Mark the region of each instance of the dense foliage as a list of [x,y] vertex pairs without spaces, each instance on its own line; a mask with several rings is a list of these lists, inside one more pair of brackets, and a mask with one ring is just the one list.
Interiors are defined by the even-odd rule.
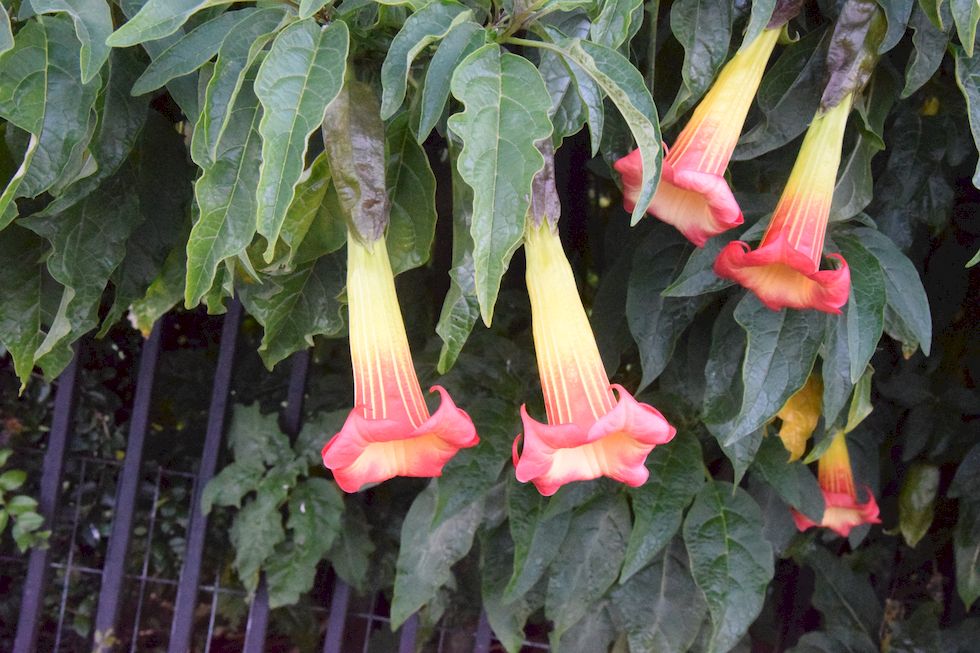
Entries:
[[[526,622],[550,622],[550,641],[560,651],[784,650],[968,650],[980,630],[973,606],[980,593],[980,469],[976,273],[965,268],[977,248],[976,148],[980,135],[980,54],[975,46],[980,4],[973,0],[848,0],[844,2],[573,0],[381,0],[224,2],[219,0],[13,0],[0,15],[0,340],[25,386],[37,369],[50,381],[69,363],[74,342],[95,328],[104,335],[124,318],[143,333],[178,304],[220,314],[234,294],[263,331],[258,352],[270,370],[297,350],[317,344],[307,425],[291,442],[262,402],[236,405],[228,438],[233,460],[207,488],[205,509],[229,513],[234,571],[250,593],[265,572],[273,605],[289,605],[312,587],[322,558],[360,592],[389,592],[393,627],[420,610],[424,625],[473,622],[481,606],[505,648],[518,651]],[[521,429],[519,406],[544,416],[520,246],[543,197],[536,183],[553,147],[562,218],[558,223],[606,369],[614,381],[661,411],[678,434],[649,455],[650,480],[635,488],[606,479],[569,483],[550,498],[515,479],[510,444]],[[459,451],[436,480],[396,479],[345,497],[322,469],[318,453],[351,410],[345,278],[347,230],[373,241],[384,233],[419,377],[444,385],[477,426],[481,444]],[[814,116],[851,101],[824,249],[847,259],[852,285],[842,312],[768,308],[753,293],[714,274],[715,259],[729,243],[762,239]],[[668,168],[663,155],[732,56],[749,48],[771,24],[782,31],[725,174],[746,221],[696,247],[671,226],[644,213]],[[818,522],[825,508],[813,464],[840,433],[847,435],[857,485],[880,502],[882,526],[859,525],[844,540],[825,528],[797,532],[790,508]],[[776,432],[800,421],[786,403],[819,375],[819,400],[797,409],[816,424],[801,461],[791,462]],[[614,163],[636,146],[643,163],[627,213]],[[0,488],[14,490],[20,477],[3,475]]]

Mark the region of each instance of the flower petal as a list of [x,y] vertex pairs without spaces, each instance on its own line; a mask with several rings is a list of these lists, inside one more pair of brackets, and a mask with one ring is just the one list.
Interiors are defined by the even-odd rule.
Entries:
[[[870,488],[866,488],[869,498],[867,502],[861,503],[848,494],[823,491],[826,506],[822,521],[819,526],[832,530],[842,537],[847,537],[852,528],[864,524],[880,524],[879,508]],[[818,524],[793,509],[792,516],[799,531],[804,531]]]

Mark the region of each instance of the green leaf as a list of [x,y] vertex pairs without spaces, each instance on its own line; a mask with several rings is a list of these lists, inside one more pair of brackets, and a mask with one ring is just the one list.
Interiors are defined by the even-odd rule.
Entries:
[[807,466],[798,462],[789,462],[789,455],[778,437],[769,436],[764,437],[751,469],[756,472],[772,487],[786,503],[795,508],[817,523],[821,523],[825,507],[822,494],[817,481]]
[[294,197],[296,186],[302,174],[309,136],[322,122],[327,105],[338,95],[343,84],[349,46],[349,34],[345,23],[338,21],[322,28],[311,18],[290,26],[278,35],[260,68],[255,83],[255,93],[265,110],[258,129],[262,139],[261,169],[256,193],[258,201],[257,231],[269,242],[264,258],[271,261],[286,212]]
[[9,470],[0,475],[0,491],[5,491],[7,492],[15,490],[22,486],[26,480],[27,476],[25,471],[16,469],[14,470]]
[[681,68],[682,84],[672,105],[662,120],[662,125],[671,125],[700,99],[708,89],[727,57],[732,34],[732,4],[723,0],[679,0],[671,5],[670,18],[671,31],[685,49],[684,61]]
[[617,636],[617,629],[608,610],[606,601],[599,601],[588,610],[583,617],[568,629],[561,637],[554,646],[554,650],[559,650],[565,653],[593,653],[597,651],[607,651],[613,643]]
[[590,41],[612,49],[618,49],[628,38],[632,34],[631,29],[638,27],[631,24],[635,16],[641,19],[643,14],[637,11],[643,4],[642,0],[607,0],[601,3],[601,8],[598,15],[591,26],[590,35]]
[[747,294],[735,309],[734,318],[747,332],[748,344],[742,370],[743,394],[740,411],[725,439],[730,444],[756,431],[781,409],[790,396],[802,387],[811,370],[826,329],[826,316],[816,311],[801,311],[789,310],[773,311],[767,308],[752,294]]
[[740,406],[742,391],[740,371],[747,340],[744,330],[739,328],[734,317],[734,311],[738,303],[735,299],[730,299],[714,320],[710,350],[704,372],[705,380],[705,388],[702,411],[704,421],[710,430],[715,431],[715,425],[722,425],[736,417]]
[[956,581],[957,591],[964,604],[969,610],[980,595],[980,504],[975,497],[960,497],[959,514],[953,536],[953,543],[956,566]]
[[501,526],[481,541],[481,574],[482,582],[481,593],[482,603],[494,635],[509,653],[518,653],[522,647],[525,639],[524,628],[529,617],[544,604],[544,583],[540,582],[530,591],[513,600],[507,600],[504,590],[508,582],[510,562],[514,553],[514,544],[508,535],[506,527]]
[[454,21],[453,25],[440,43],[427,68],[420,103],[420,115],[417,133],[417,140],[420,144],[426,139],[441,117],[448,99],[453,72],[466,57],[486,42],[486,32],[479,24],[469,21],[464,22]]
[[480,315],[479,303],[476,294],[473,254],[473,241],[470,234],[472,219],[473,197],[472,189],[460,179],[456,161],[458,157],[459,147],[454,139],[450,139],[449,144],[453,205],[453,229],[452,266],[449,273],[450,285],[435,329],[443,342],[437,367],[439,373],[444,374],[453,366]]
[[84,149],[92,135],[93,108],[102,80],[97,77],[83,85],[72,72],[80,67],[80,45],[76,39],[69,19],[57,15],[31,21],[18,32],[14,47],[0,57],[0,117],[32,135],[25,154],[23,163],[0,196],[0,230],[13,219],[15,213],[7,208],[15,197],[35,197],[44,191],[69,182],[80,173]]
[[214,283],[218,267],[224,260],[242,254],[254,238],[257,210],[255,189],[258,182],[261,162],[261,141],[258,128],[263,112],[251,88],[251,81],[254,77],[254,67],[252,74],[245,79],[247,84],[237,96],[234,107],[229,113],[227,128],[212,159],[194,185],[195,196],[199,212],[187,243],[187,269],[184,295],[185,307],[192,308],[198,304]]
[[630,535],[619,583],[626,583],[657,556],[676,534],[681,525],[683,512],[703,484],[704,479],[701,449],[697,438],[689,434],[681,434],[668,444],[656,447],[647,458],[646,465],[650,472],[650,478],[643,486],[627,490],[631,498],[634,523]]
[[[296,188],[295,198],[287,211],[279,239],[288,247],[288,254],[282,264],[286,270],[291,269],[301,248],[307,253],[314,253],[309,246],[303,247],[304,241],[313,226],[314,234],[310,241],[316,239],[316,232],[327,232],[322,228],[329,226],[331,231],[340,231],[340,241],[335,249],[339,249],[346,240],[346,230],[342,215],[333,216],[329,206],[325,207],[325,199],[330,190],[334,199],[337,193],[333,187],[326,151],[319,154],[304,172]],[[340,225],[332,225],[336,220]],[[324,226],[323,222],[332,223]],[[318,251],[314,254],[327,253]]]
[[813,604],[823,615],[825,628],[831,631],[838,630],[857,638],[863,649],[877,650],[878,634],[881,621],[881,606],[866,576],[860,576],[850,569],[841,558],[832,555],[824,549],[815,546],[807,553],[805,561],[815,571],[815,582]]
[[657,110],[641,75],[624,57],[614,50],[587,41],[573,40],[564,44],[563,55],[581,68],[592,77],[618,109],[634,138],[641,153],[643,172],[639,192],[630,222],[635,225],[644,215],[655,192],[661,174],[663,151]]
[[314,335],[336,336],[344,327],[340,297],[345,283],[345,257],[342,252],[328,255],[298,264],[294,271],[276,275],[261,275],[261,283],[241,288],[240,297],[247,310],[264,328],[263,339],[258,351],[268,369],[295,352],[312,346]]
[[106,44],[106,40],[112,31],[112,21],[109,7],[105,0],[30,0],[31,5],[38,14],[63,12],[68,14],[73,22],[76,35],[81,44],[80,53],[80,61],[81,83],[86,84],[96,76],[109,57],[110,48]]
[[153,59],[150,64],[132,87],[131,93],[136,96],[156,90],[176,78],[192,73],[217,54],[228,34],[245,20],[255,13],[255,9],[248,8],[224,13],[195,27],[192,31],[182,36]]
[[887,0],[879,2],[879,6],[884,11],[887,24],[887,31],[877,53],[883,54],[897,45],[905,34],[913,8],[916,4],[915,0]]
[[328,4],[328,0],[300,0],[298,12],[300,18],[303,19],[310,18]]
[[626,550],[630,527],[629,509],[623,495],[605,495],[591,502],[574,515],[570,529],[574,536],[565,540],[551,566],[545,603],[545,615],[553,621],[553,629],[548,637],[555,647],[566,631],[582,619],[613,584],[618,576]]
[[[32,497],[24,495],[17,495],[8,499],[5,506],[7,512],[14,517],[18,517],[30,513],[36,513],[38,505],[38,501]],[[2,532],[3,528],[0,528],[0,532]]]
[[428,45],[446,36],[454,26],[470,19],[472,12],[459,4],[442,0],[434,0],[408,17],[401,29],[392,40],[381,68],[380,74],[382,87],[381,117],[384,121],[393,116],[403,103],[406,91],[409,70],[416,56]]
[[283,528],[280,507],[285,495],[285,489],[279,493],[267,493],[259,491],[254,499],[248,501],[236,515],[229,533],[230,540],[235,550],[234,565],[241,581],[249,595],[254,594],[259,578],[259,573],[266,560],[273,556],[277,545],[285,540],[285,532]]
[[676,538],[658,553],[653,562],[611,593],[613,609],[620,615],[631,651],[656,651],[660,653],[684,653],[692,647],[707,613],[705,599],[695,583],[688,568],[687,556],[680,539]]
[[960,41],[967,57],[973,57],[978,22],[980,18],[980,4],[975,0],[951,0],[950,5],[952,15]]
[[10,21],[10,16],[6,11],[0,12],[0,56],[14,47],[14,38]]
[[[44,304],[45,293],[44,289],[46,274],[43,267],[43,261],[47,249],[44,241],[29,231],[14,225],[0,232],[0,260],[18,263],[0,266],[0,342],[13,359],[14,369],[21,382],[21,392],[25,388],[34,367],[34,354],[43,339],[42,316],[57,307],[57,294],[53,298],[54,306]],[[54,285],[49,280],[47,286]]]
[[0,467],[4,466],[12,455],[13,454],[13,450],[9,448],[2,448],[0,451]]
[[428,260],[434,237],[437,216],[435,202],[436,182],[425,151],[415,140],[407,113],[403,113],[388,124],[385,136],[386,150],[386,166],[385,175],[387,191],[391,203],[390,220],[386,241],[393,271],[396,275],[404,271],[420,266]]
[[249,405],[235,404],[232,410],[232,419],[228,434],[228,442],[234,453],[235,461],[260,461],[269,467],[284,462],[291,458],[288,440],[278,427],[278,419],[276,414],[262,414],[259,403]]
[[246,494],[256,491],[265,473],[266,469],[261,460],[249,458],[235,461],[225,467],[214,477],[207,484],[201,496],[201,509],[205,515],[209,514],[214,506],[233,506],[240,509],[242,499]]
[[177,31],[195,13],[208,7],[230,4],[230,0],[147,0],[140,10],[127,22],[109,36],[105,42],[112,47],[125,47],[166,37]]
[[484,322],[490,324],[502,276],[523,235],[525,217],[529,206],[531,182],[535,174],[543,167],[544,159],[534,144],[550,136],[552,128],[548,115],[550,98],[539,73],[527,59],[502,51],[497,44],[489,44],[473,52],[456,68],[451,84],[453,95],[465,105],[465,111],[449,118],[449,128],[462,139],[464,145],[457,161],[458,174],[474,191],[471,232],[474,243],[475,288]]
[[841,235],[834,238],[852,272],[850,295],[844,310],[843,318],[833,317],[829,319],[845,319],[850,363],[850,381],[855,384],[864,372],[872,357],[883,330],[884,310],[886,301],[885,278],[881,267],[873,254],[866,249],[859,239]]
[[914,30],[912,41],[914,50],[907,63],[905,74],[905,84],[901,94],[901,98],[907,98],[924,85],[937,71],[946,52],[946,47],[949,37],[947,33],[935,27],[922,10],[917,6],[909,26]]
[[921,348],[924,354],[928,356],[931,348],[932,324],[929,302],[916,269],[911,262],[894,244],[887,236],[873,229],[867,228],[859,228],[854,232],[864,246],[877,260],[884,274],[887,306],[895,323],[901,330],[890,328],[886,310],[885,331],[898,340],[898,333],[910,335],[912,340],[906,340],[906,344],[913,348],[917,345]]
[[851,0],[842,6],[833,27],[828,45],[827,58],[828,77],[821,99],[821,110],[838,105],[847,95],[860,93],[877,63],[878,50],[886,31],[885,17],[874,0]]
[[359,595],[366,595],[369,591],[367,585],[371,561],[371,556],[375,549],[375,544],[371,539],[367,522],[359,510],[352,510],[349,506],[343,514],[340,530],[328,555],[332,567],[339,577],[354,588]]
[[915,547],[928,531],[933,521],[935,504],[938,494],[940,475],[938,467],[929,464],[919,463],[910,467],[906,472],[899,495],[899,526],[906,543],[911,547]]
[[192,159],[201,167],[205,167],[216,158],[220,142],[233,114],[232,108],[237,104],[237,97],[243,87],[246,75],[252,70],[252,66],[267,43],[276,35],[284,20],[284,14],[281,8],[262,8],[251,13],[231,29],[220,45],[213,72],[207,83],[200,111],[194,126],[190,150]]
[[555,514],[547,514],[549,501],[529,485],[510,480],[507,489],[507,496],[510,532],[514,545],[513,571],[504,591],[504,602],[512,602],[527,594],[542,578],[545,571],[557,555],[571,524],[572,511],[562,511]]
[[[980,150],[980,57],[966,57],[962,51],[957,50],[955,54],[955,61],[956,81],[966,101],[971,133],[976,147]],[[980,188],[980,162],[972,179],[974,186]]]
[[770,24],[776,4],[776,0],[755,0],[752,4],[748,23],[745,30],[739,51],[742,51],[750,45],[763,31]]
[[417,496],[407,514],[402,526],[391,609],[391,621],[393,630],[399,628],[407,618],[435,597],[439,589],[451,581],[452,577],[451,567],[470,551],[475,532],[482,519],[484,512],[483,501],[477,501],[436,527],[432,528],[436,505],[436,494],[434,486],[430,485]]
[[695,248],[686,261],[683,268],[661,294],[665,297],[691,297],[721,290],[734,284],[730,281],[722,278],[715,274],[713,268],[714,261],[723,248],[738,237],[737,230],[730,230],[709,239],[704,247]]
[[763,519],[758,506],[744,491],[727,483],[716,481],[704,485],[684,521],[683,532],[694,580],[704,594],[712,620],[712,627],[708,651],[728,651],[738,642],[761,611],[766,589],[774,574],[772,546],[762,537]]
[[661,374],[669,361],[676,345],[685,330],[691,322],[700,306],[700,301],[683,298],[665,298],[662,293],[683,266],[689,250],[688,243],[679,233],[665,225],[658,224],[635,252],[627,291],[626,314],[630,330],[638,346],[643,375],[637,391],[644,389]]

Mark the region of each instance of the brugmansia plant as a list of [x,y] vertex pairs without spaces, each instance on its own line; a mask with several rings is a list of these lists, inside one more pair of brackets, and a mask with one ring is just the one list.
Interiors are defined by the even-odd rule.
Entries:
[[145,334],[171,309],[220,313],[237,300],[263,334],[258,353],[270,369],[298,350],[316,346],[315,376],[349,401],[323,401],[292,448],[273,418],[239,405],[229,437],[236,458],[205,491],[205,506],[235,507],[231,562],[250,595],[264,572],[273,606],[293,604],[311,586],[323,559],[360,593],[388,592],[393,628],[417,613],[425,630],[487,619],[506,651],[518,651],[527,632],[545,632],[556,651],[972,650],[980,624],[980,467],[976,276],[963,268],[976,262],[976,143],[980,141],[980,55],[976,50],[977,0],[752,0],[298,0],[5,0],[0,15],[0,342],[23,385],[60,374],[84,334],[102,335],[124,318]]

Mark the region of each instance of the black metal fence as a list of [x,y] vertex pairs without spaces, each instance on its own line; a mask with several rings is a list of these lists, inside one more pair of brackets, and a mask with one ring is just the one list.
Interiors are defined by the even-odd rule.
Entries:
[[[164,650],[171,652],[241,650],[247,652],[292,650],[289,641],[266,641],[270,610],[264,580],[248,608],[245,630],[230,634],[223,624],[222,602],[243,606],[244,592],[218,571],[205,575],[209,518],[201,511],[201,492],[217,470],[230,399],[242,313],[241,304],[233,301],[223,319],[201,454],[194,473],[144,464],[144,448],[150,428],[149,418],[157,367],[161,356],[161,321],[141,345],[124,454],[117,460],[68,455],[74,426],[79,370],[79,354],[57,380],[49,435],[41,466],[38,509],[55,533],[51,539],[66,544],[30,550],[28,557],[0,556],[0,576],[22,578],[19,612],[12,652],[69,651]],[[357,597],[339,577],[325,571],[307,606],[319,621],[322,640],[317,649],[329,653],[394,651],[409,653],[420,647],[418,617],[413,617],[395,634],[371,639],[388,626],[383,596]],[[179,573],[176,578],[154,574],[151,562],[155,540],[168,535],[160,533],[160,511],[183,501],[187,511]],[[112,522],[103,554],[77,553],[86,534],[80,515],[88,497],[115,481],[115,495],[106,508]],[[287,433],[294,435],[300,431],[310,356],[308,351],[296,353],[289,363],[288,387],[281,417]],[[485,616],[481,616],[475,631],[457,632],[439,631],[425,646],[425,650],[489,652],[497,647]],[[80,601],[95,605],[86,628],[70,628],[68,622]],[[545,644],[528,642],[526,650],[548,650]],[[169,616],[169,638],[158,623]]]

